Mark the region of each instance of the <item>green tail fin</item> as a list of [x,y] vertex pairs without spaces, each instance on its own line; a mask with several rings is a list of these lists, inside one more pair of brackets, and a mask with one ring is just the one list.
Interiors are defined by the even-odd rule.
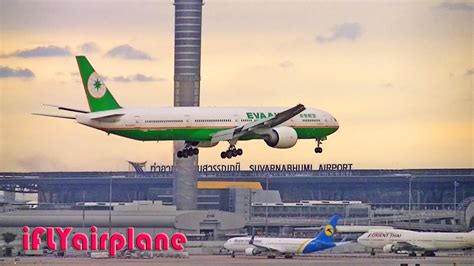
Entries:
[[107,88],[103,80],[97,73],[89,62],[85,56],[76,56],[76,58],[79,68],[80,73],[86,94],[91,113],[92,112],[103,111],[122,108],[117,102]]

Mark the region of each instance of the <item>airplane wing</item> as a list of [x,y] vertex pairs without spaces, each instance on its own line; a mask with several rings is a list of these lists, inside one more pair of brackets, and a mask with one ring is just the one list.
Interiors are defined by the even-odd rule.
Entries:
[[282,247],[275,245],[269,245],[257,244],[253,243],[252,245],[256,247],[262,251],[266,252],[270,252],[285,253],[285,251]]
[[251,122],[237,127],[219,131],[212,135],[211,143],[216,143],[222,141],[236,140],[240,137],[251,132],[258,134],[264,132],[287,121],[300,113],[306,109],[304,105],[298,104],[296,106],[279,113],[272,117]]
[[336,246],[340,246],[352,243],[355,243],[352,241],[342,241],[334,243]]
[[426,249],[430,249],[430,247],[426,246],[422,246],[413,244],[408,242],[402,241],[404,242],[397,242],[393,244],[392,249],[395,249],[392,251],[398,251],[396,250],[403,251],[422,251]]
[[252,235],[251,239],[249,240],[249,244],[254,246],[258,248],[260,251],[265,252],[273,252],[282,253],[284,252],[283,248],[275,245],[260,244],[256,244],[254,240],[255,239],[255,235]]

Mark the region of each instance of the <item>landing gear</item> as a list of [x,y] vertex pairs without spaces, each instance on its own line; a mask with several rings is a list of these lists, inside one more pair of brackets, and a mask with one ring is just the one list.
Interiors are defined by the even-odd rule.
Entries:
[[417,256],[416,252],[412,251],[413,252],[409,253],[409,257],[416,257]]
[[422,253],[422,256],[429,257],[434,257],[437,255],[432,251],[426,251]]
[[180,151],[177,152],[177,157],[180,158],[185,158],[194,156],[199,154],[199,149],[191,146],[192,145],[186,145],[184,149]]
[[375,256],[375,252],[373,248],[370,253],[371,256]]
[[233,157],[241,156],[243,154],[243,150],[239,148],[238,149],[233,145],[231,145],[227,151],[222,151],[220,155],[222,159],[226,159],[225,158],[229,159]]
[[323,150],[320,146],[322,143],[321,139],[316,139],[317,143],[317,147],[314,149],[315,153],[322,153]]
[[291,259],[294,257],[292,256],[294,255],[288,254],[283,257],[286,259]]
[[231,253],[231,257],[234,258],[235,258],[235,252],[233,250]]
[[268,255],[267,258],[270,259],[274,259],[277,257],[274,255]]

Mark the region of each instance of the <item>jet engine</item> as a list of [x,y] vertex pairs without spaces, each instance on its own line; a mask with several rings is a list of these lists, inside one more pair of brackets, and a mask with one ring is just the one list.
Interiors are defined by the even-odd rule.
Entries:
[[383,247],[383,252],[388,253],[393,253],[397,251],[398,251],[399,248],[394,244],[388,244]]
[[292,128],[290,127],[282,126],[280,127],[272,128],[268,133],[263,136],[263,138],[267,145],[274,148],[290,148],[294,146],[297,142],[298,138],[297,136],[297,132]]
[[258,249],[250,247],[248,248],[246,248],[245,251],[245,255],[249,256],[253,256],[257,255],[261,253]]

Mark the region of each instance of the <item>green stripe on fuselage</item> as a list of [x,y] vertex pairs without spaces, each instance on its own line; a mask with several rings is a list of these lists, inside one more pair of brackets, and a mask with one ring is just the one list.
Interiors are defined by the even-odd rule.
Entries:
[[[179,129],[165,129],[161,130],[151,129],[147,130],[137,129],[131,129],[113,130],[107,131],[113,134],[132,139],[144,141],[171,140],[207,141],[211,140],[211,135],[226,128],[212,128],[214,129],[204,128],[183,128]],[[321,139],[335,132],[338,128],[325,127],[327,128],[293,128],[296,130],[299,139],[314,139],[319,138]],[[261,139],[261,136],[254,134],[248,134],[238,139],[240,140]]]

